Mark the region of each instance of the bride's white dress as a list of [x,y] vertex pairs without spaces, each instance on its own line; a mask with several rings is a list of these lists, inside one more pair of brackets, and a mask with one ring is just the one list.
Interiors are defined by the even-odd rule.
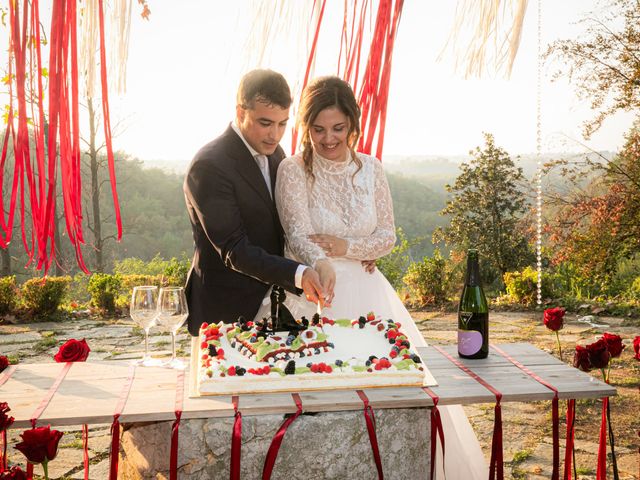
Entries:
[[[331,318],[356,318],[372,310],[377,315],[401,322],[413,345],[426,346],[426,342],[393,288],[377,269],[373,274],[366,273],[360,261],[376,259],[389,253],[395,244],[395,228],[391,195],[381,163],[373,157],[358,153],[358,158],[362,164],[361,168],[349,158],[341,162],[331,161],[314,154],[313,167],[313,178],[306,178],[301,154],[285,159],[279,166],[275,195],[277,207],[286,238],[285,255],[307,265],[314,266],[317,260],[327,258],[323,250],[307,237],[311,234],[327,234],[346,239],[350,245],[344,258],[330,258],[336,274],[335,296],[331,308],[324,309],[323,314]],[[488,473],[485,460],[475,435],[462,408],[458,406],[440,407],[445,434],[445,467],[447,479],[487,479]],[[316,306],[299,297],[288,294],[286,304],[297,319],[304,314],[308,319],[316,312]],[[255,318],[259,319],[269,314],[268,295]],[[444,478],[441,465],[437,465],[438,478]]]

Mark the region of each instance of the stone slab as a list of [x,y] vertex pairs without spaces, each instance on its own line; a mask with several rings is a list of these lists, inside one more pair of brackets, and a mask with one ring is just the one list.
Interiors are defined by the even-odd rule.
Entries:
[[[303,414],[292,423],[283,440],[271,478],[293,480],[373,479],[378,477],[363,411],[350,411]],[[384,478],[390,480],[405,480],[409,478],[424,478],[429,469],[429,435],[430,431],[429,408],[409,408],[405,409],[375,409],[377,438],[383,463]],[[179,431],[178,477],[182,480],[205,480],[228,477],[230,469],[230,453],[233,418],[182,419]],[[133,480],[169,478],[170,436],[172,422],[154,422],[123,425],[120,466],[121,478]],[[243,416],[241,478],[252,479],[261,478],[264,461],[272,438],[284,420],[284,415]]]

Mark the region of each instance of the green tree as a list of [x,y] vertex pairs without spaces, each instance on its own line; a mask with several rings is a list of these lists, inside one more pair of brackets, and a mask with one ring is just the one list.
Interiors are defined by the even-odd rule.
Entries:
[[636,109],[640,106],[640,0],[609,0],[606,4],[606,14],[598,18],[598,14],[591,12],[581,21],[586,27],[585,33],[577,39],[558,40],[550,45],[546,53],[547,58],[556,59],[559,66],[553,78],[564,78],[568,76],[575,87],[579,97],[590,102],[596,117],[584,123],[584,134],[586,139],[600,127],[604,120],[618,111]]
[[443,240],[456,251],[460,253],[471,247],[478,249],[483,261],[483,277],[485,281],[492,282],[498,280],[501,285],[504,273],[518,269],[522,266],[530,263],[531,253],[521,225],[521,219],[527,208],[524,194],[518,185],[524,180],[521,168],[517,168],[507,152],[494,144],[494,136],[485,132],[485,149],[478,147],[470,153],[473,157],[470,163],[462,163],[460,167],[461,171],[454,184],[445,187],[451,196],[441,214],[450,216],[451,220],[448,226],[435,230],[433,239],[434,243]]

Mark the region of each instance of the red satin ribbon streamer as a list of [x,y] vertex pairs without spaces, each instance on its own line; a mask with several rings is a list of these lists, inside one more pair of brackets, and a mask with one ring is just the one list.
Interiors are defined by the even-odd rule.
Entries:
[[500,480],[504,480],[503,449],[502,422],[501,409],[501,404],[502,394],[490,384],[483,379],[478,375],[463,364],[454,358],[441,348],[433,344],[434,348],[472,378],[489,390],[496,398],[496,404],[494,408],[494,428],[492,440],[492,447],[489,478],[492,480],[496,479]]
[[285,434],[290,425],[297,419],[302,412],[302,404],[300,396],[296,393],[292,393],[292,397],[297,407],[297,411],[291,416],[284,421],[276,433],[272,441],[268,450],[263,469],[262,479],[266,480],[270,479],[277,457],[279,449]]
[[2,433],[1,437],[2,441],[2,456],[0,459],[0,473],[4,472],[7,468],[7,435],[6,430],[3,430]]
[[[5,471],[7,468],[7,454],[6,456],[7,448],[7,437],[6,430],[2,430],[2,445],[3,443],[2,451],[2,455],[0,458],[0,473]],[[7,382],[9,379],[17,369],[17,366],[13,365],[8,367],[5,371],[0,374],[0,386]]]
[[33,475],[34,467],[32,463],[27,462],[27,468],[26,472],[27,480],[31,480],[33,479]]
[[88,480],[89,476],[89,463],[88,440],[88,425],[83,423],[82,428],[83,452],[84,477],[84,480]]
[[177,480],[178,477],[177,472],[179,429],[183,406],[184,390],[184,370],[177,370],[175,407],[175,416],[176,418],[172,426],[171,448],[170,457],[170,480]]
[[599,442],[597,459],[596,480],[606,480],[606,460],[607,452],[606,454],[607,444],[607,417],[606,412],[609,399],[607,396],[602,399],[602,408],[601,423],[599,435]]
[[239,404],[239,396],[232,396],[232,403],[234,408],[235,414],[232,436],[231,455],[230,480],[240,480],[241,456],[242,417],[242,415],[238,408]]
[[567,402],[566,425],[566,443],[565,450],[564,471],[563,480],[572,480],[572,465],[574,445],[575,421],[576,412],[575,407],[575,399],[571,399]]
[[114,411],[114,419],[110,431],[112,438],[111,442],[110,461],[110,469],[109,480],[117,480],[119,451],[119,441],[120,427],[119,418],[125,407],[133,381],[135,376],[136,364],[132,364],[129,369],[128,376],[122,388],[118,402]]
[[551,480],[559,480],[559,401],[557,388],[545,380],[540,377],[521,363],[510,356],[499,347],[494,345],[490,345],[494,350],[512,363],[525,373],[538,382],[554,392],[554,396],[552,400],[552,430],[553,452],[553,467]]
[[430,416],[431,422],[431,458],[430,479],[433,480],[435,472],[435,466],[437,446],[437,440],[440,440],[442,451],[442,462],[444,467],[445,449],[445,443],[444,432],[440,413],[438,408],[439,398],[432,390],[427,387],[423,387],[423,391],[429,395],[433,401],[433,405]]
[[73,365],[73,362],[67,362],[63,367],[59,373],[53,385],[49,389],[47,393],[42,400],[32,415],[30,421],[33,427],[35,429],[37,421],[50,402],[53,397],[70,369]]
[[[315,27],[315,31],[313,41],[311,47],[303,80],[301,91],[303,91],[308,82],[311,67],[315,60],[316,50],[320,28],[326,3],[326,0],[322,0],[322,3],[317,23]],[[297,126],[294,126],[292,130],[292,146],[291,150],[294,154],[296,151],[298,132]],[[314,3],[314,8],[311,10],[315,10],[315,0]]]
[[379,480],[384,478],[380,453],[379,452],[379,447],[377,439],[375,418],[372,407],[370,406],[368,398],[362,390],[357,390],[356,392],[364,404],[364,414],[369,437],[376,465]]

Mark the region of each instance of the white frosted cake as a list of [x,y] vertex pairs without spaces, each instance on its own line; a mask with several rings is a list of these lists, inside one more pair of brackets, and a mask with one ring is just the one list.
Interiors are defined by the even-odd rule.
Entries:
[[264,325],[243,321],[232,324],[201,324],[198,341],[196,395],[210,395],[351,388],[412,386],[422,386],[425,378],[425,368],[420,357],[411,348],[408,338],[402,331],[402,325],[391,320],[379,319],[371,313],[356,320],[344,319],[333,320],[315,315],[311,322],[303,321],[305,328],[300,331],[266,332]]

